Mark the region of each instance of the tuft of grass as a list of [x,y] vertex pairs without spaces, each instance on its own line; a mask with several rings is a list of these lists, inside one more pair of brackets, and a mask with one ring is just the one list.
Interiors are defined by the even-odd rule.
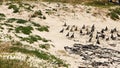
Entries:
[[107,15],[108,17],[109,15],[111,19],[116,20],[120,19],[119,15],[120,17],[120,8],[116,8],[114,9],[110,9],[110,11]]
[[8,9],[13,9],[14,10],[13,13],[15,13],[19,12],[19,8],[15,5],[11,4],[12,5],[9,5]]
[[23,24],[27,22],[26,20],[21,19],[17,19],[17,23]]
[[13,25],[6,23],[3,24],[9,27],[13,27]]
[[44,38],[42,38],[43,43],[44,42],[47,42],[50,41]]
[[37,17],[41,19],[45,19],[47,18],[43,15],[41,10],[37,10],[39,11],[35,11],[33,15],[31,16],[32,18]]
[[40,36],[36,35],[35,36],[31,35],[31,36],[24,38],[22,38],[22,41],[26,41],[30,43],[33,43],[39,41],[37,40],[42,40],[42,38]]
[[42,16],[43,15],[41,10],[39,10],[35,12],[35,16],[36,15]]
[[7,17],[2,13],[0,13],[0,17]]
[[50,41],[44,38],[39,37],[41,36],[35,35],[31,35],[29,36],[24,38],[20,38],[23,40],[21,41],[26,41],[30,43],[33,43],[38,41],[41,40],[44,42],[46,42]]
[[6,59],[0,58],[0,68],[33,68],[29,66],[26,62],[15,59]]
[[43,26],[36,28],[38,31],[44,31],[49,32],[48,28],[50,27],[47,26]]
[[48,50],[50,47],[50,45],[48,44],[40,44],[39,46],[40,48]]
[[41,25],[34,22],[31,22],[34,26],[38,27],[42,26]]
[[21,32],[28,35],[33,32],[30,30],[32,30],[34,29],[30,26],[20,26],[15,28],[16,33],[20,33]]
[[94,0],[92,1],[85,2],[85,5],[98,7],[104,7],[104,8],[108,7],[117,6],[113,3],[111,3],[107,1]]
[[11,23],[17,20],[18,19],[13,18],[9,18],[6,22]]
[[2,20],[5,20],[5,18],[0,18],[0,22]]
[[21,42],[17,41],[16,42],[12,42],[12,45],[17,46],[22,46],[23,44]]

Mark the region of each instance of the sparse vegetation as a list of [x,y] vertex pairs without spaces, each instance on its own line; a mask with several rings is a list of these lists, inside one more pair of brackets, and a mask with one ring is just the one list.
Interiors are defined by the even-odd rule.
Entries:
[[19,7],[18,9],[17,5],[12,5],[12,4],[7,8],[9,9],[13,9],[14,10],[13,13],[15,13],[19,12]]
[[22,37],[22,41],[26,41],[30,43],[33,43],[38,41],[41,40],[44,42],[48,42],[49,41],[44,38],[39,37],[41,36],[35,35],[30,35],[29,37],[23,38]]
[[10,52],[20,52],[26,54],[33,55],[41,59],[50,61],[51,62],[59,66],[69,67],[68,66],[67,64],[66,64],[60,59],[56,57],[55,56],[43,51],[33,50],[29,50],[24,48],[16,47],[11,47],[10,50]]
[[3,24],[9,27],[13,27],[13,25],[6,23]]
[[33,43],[39,41],[37,40],[41,40],[43,39],[39,36],[37,35],[33,36],[33,35],[26,38],[22,38],[22,41],[26,41],[30,43]]
[[17,23],[23,24],[27,22],[26,20],[21,19],[17,19]]
[[120,8],[116,8],[114,9],[110,9],[110,13],[107,14],[108,17],[109,15],[111,19],[116,20],[120,19],[119,15],[120,17]]
[[50,47],[50,45],[48,44],[40,44],[39,46],[40,48],[48,50]]
[[42,26],[41,25],[34,22],[31,22],[34,26],[38,27]]
[[21,33],[21,32],[28,35],[33,32],[30,30],[32,30],[34,29],[30,26],[20,26],[15,29],[16,33]]
[[15,59],[8,59],[0,58],[0,68],[33,68],[29,66],[26,62]]
[[16,42],[12,42],[12,45],[17,46],[22,46],[23,44],[21,42],[17,41]]
[[5,18],[0,18],[0,22],[2,20],[5,20]]
[[45,31],[49,32],[48,28],[50,27],[47,26],[43,26],[36,28],[36,29],[40,31]]
[[37,10],[39,11],[35,11],[33,15],[30,17],[34,18],[37,17],[41,19],[45,19],[47,18],[43,15],[41,10]]
[[11,23],[17,20],[16,18],[10,18],[5,22],[10,23]]
[[0,17],[7,17],[2,13],[0,13]]

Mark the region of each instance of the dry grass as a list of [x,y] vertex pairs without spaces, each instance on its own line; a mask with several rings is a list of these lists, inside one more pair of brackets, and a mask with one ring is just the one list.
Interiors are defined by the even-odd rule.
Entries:
[[2,42],[4,43],[0,43],[0,53],[4,52],[9,51],[10,45],[11,47],[11,42]]
[[0,58],[0,68],[33,68],[31,67],[25,62],[19,60],[15,60],[7,59]]

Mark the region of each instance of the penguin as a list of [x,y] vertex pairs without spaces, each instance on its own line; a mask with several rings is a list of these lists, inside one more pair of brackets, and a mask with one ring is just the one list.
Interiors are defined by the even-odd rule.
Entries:
[[88,31],[87,30],[86,35],[89,35],[91,33]]
[[67,30],[69,30],[70,26],[68,25],[66,29]]
[[97,31],[97,34],[101,34],[102,33]]
[[91,32],[94,32],[95,28],[94,23],[91,28]]
[[82,29],[85,29],[85,25],[84,26],[83,24]]
[[89,36],[89,37],[93,37],[93,33],[92,32]]
[[75,27],[75,25],[71,26],[74,27]]
[[64,27],[61,31],[60,29],[60,33],[63,33],[64,31]]
[[92,29],[95,29],[94,23],[92,26]]
[[111,34],[111,38],[112,40],[116,40],[116,37],[113,36],[113,34]]
[[99,37],[102,37],[102,39],[106,38],[104,37],[106,36],[102,33]]
[[107,25],[106,28],[103,30],[107,31],[108,29]]
[[84,33],[82,32],[84,31],[80,30],[80,34]]
[[63,26],[67,26],[66,21]]
[[98,33],[96,36],[96,39],[99,39]]
[[114,31],[114,30],[111,29],[110,33],[112,33],[113,35]]
[[107,36],[106,41],[109,41],[109,37],[108,38]]
[[120,37],[120,34],[117,33],[117,36]]
[[117,29],[115,28],[112,30],[115,32],[117,32]]
[[75,31],[77,31],[78,30],[76,25]]
[[74,38],[74,33],[73,33],[70,38]]
[[66,37],[69,36],[69,31],[66,35]]
[[73,28],[71,26],[70,32],[73,32]]
[[104,29],[103,30],[102,28],[101,33],[104,33]]
[[100,44],[100,42],[98,38],[96,42],[98,44]]
[[93,41],[92,40],[92,37],[90,37],[88,41],[89,42]]

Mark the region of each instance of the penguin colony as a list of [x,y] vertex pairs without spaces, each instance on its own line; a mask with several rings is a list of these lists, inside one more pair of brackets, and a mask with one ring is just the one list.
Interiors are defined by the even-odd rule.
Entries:
[[108,41],[112,41],[110,40],[115,41],[117,41],[115,40],[120,41],[120,34],[119,29],[118,31],[116,27],[112,29],[109,29],[107,26],[98,31],[96,28],[96,27],[93,23],[93,25],[89,27],[85,25],[84,25],[81,27],[75,26],[77,25],[71,25],[73,26],[68,25],[65,23],[64,22],[63,27],[60,31],[60,33],[64,33],[66,37],[70,39],[74,39],[78,38],[87,37],[87,40],[86,41],[90,43],[91,42],[93,42],[97,44],[101,44],[101,40],[103,40],[107,42]]

